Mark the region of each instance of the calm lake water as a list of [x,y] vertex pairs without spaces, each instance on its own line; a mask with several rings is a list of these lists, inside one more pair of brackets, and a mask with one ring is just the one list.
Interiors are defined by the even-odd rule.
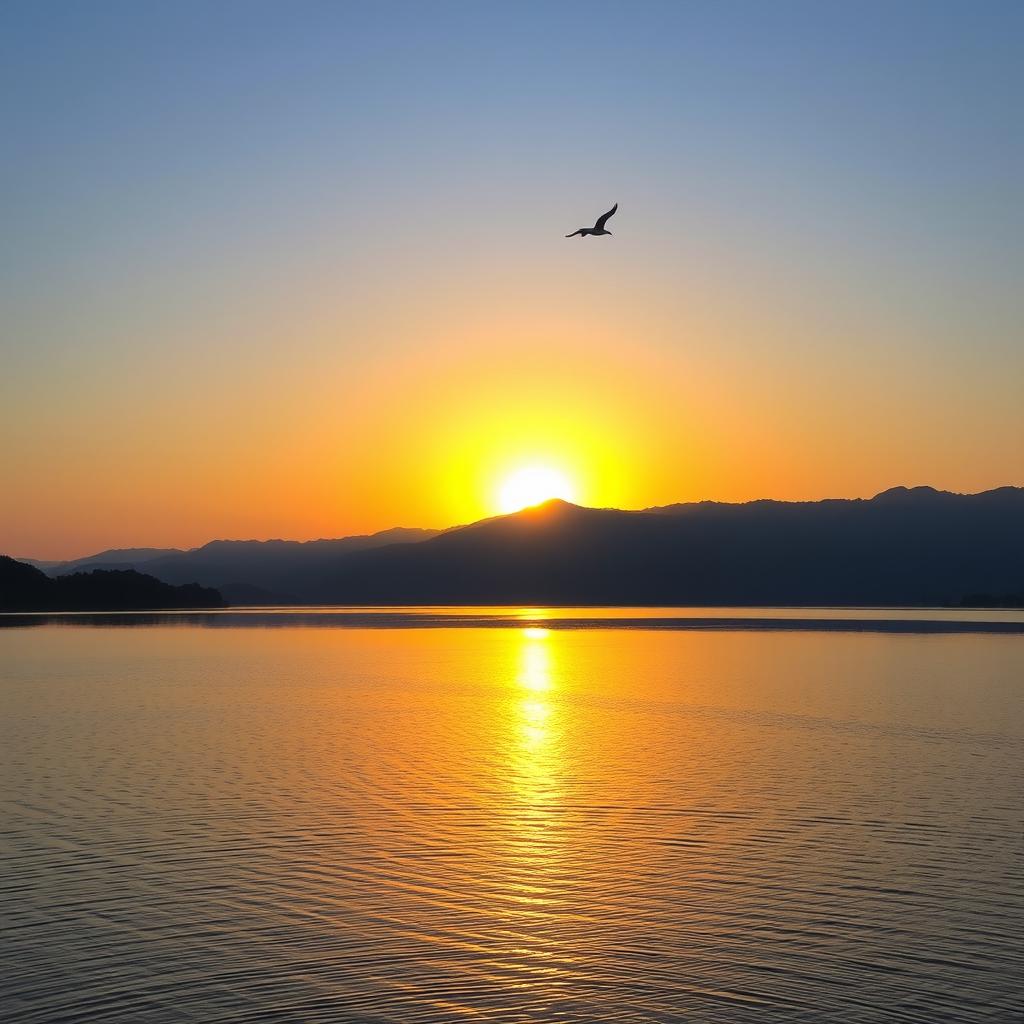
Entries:
[[578,610],[348,611],[108,617],[8,617],[0,631],[3,945],[0,1019],[21,1022],[455,1021],[922,1022],[1012,1022],[1024,1019],[1024,635],[986,630],[987,623],[1023,624],[1020,613],[977,612],[976,630],[956,632],[971,613],[826,613],[854,627],[821,628],[822,613],[727,611],[682,613]]

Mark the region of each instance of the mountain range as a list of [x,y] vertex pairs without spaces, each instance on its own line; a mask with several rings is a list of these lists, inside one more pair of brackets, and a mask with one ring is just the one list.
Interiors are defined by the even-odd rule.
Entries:
[[108,550],[70,561],[56,562],[22,559],[55,577],[83,571],[132,569],[170,584],[181,585],[194,582],[217,589],[232,604],[303,604],[307,578],[316,575],[321,566],[332,564],[345,555],[357,551],[394,544],[418,542],[436,536],[437,530],[395,528],[374,534],[303,542],[283,540],[216,540],[192,550],[144,548]]
[[586,508],[555,500],[512,514],[442,531],[393,529],[369,536],[317,541],[215,541],[193,550],[140,549],[104,552],[68,563],[39,563],[53,576],[100,567],[137,570],[170,584],[194,583],[218,589],[229,603],[400,604],[837,605],[937,605],[961,602],[970,594],[980,603],[1013,603],[1024,590],[1024,488],[1004,487],[969,496],[923,487],[896,487],[868,499],[831,499],[813,502],[754,501],[737,505],[707,501],[633,511]]
[[224,607],[225,601],[214,589],[201,587],[193,583],[180,586],[172,586],[153,577],[127,569],[74,572],[54,579],[35,566],[0,555],[0,611],[119,611],[135,609],[160,610]]

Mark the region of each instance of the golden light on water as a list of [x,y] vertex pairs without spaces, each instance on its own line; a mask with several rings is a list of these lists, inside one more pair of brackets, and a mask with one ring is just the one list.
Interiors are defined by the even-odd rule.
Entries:
[[[517,703],[521,737],[519,770],[535,783],[544,782],[540,788],[546,789],[549,782],[550,765],[547,760],[550,752],[543,750],[549,737],[549,727],[552,708],[549,699],[552,682],[551,652],[548,644],[549,630],[537,627],[531,627],[522,631],[524,642],[521,650],[518,683],[523,693]],[[538,786],[532,785],[530,789],[535,791]]]
[[[514,883],[514,900],[519,912],[528,913],[532,922],[546,922],[558,903],[557,880],[563,868],[564,838],[559,825],[563,800],[562,781],[564,774],[562,736],[565,725],[558,695],[558,637],[547,629],[532,626],[514,631],[510,640],[507,685],[502,717],[506,731],[500,743],[504,752],[502,774],[508,787],[501,856]],[[531,933],[517,950],[517,956],[525,958],[534,971],[544,971],[552,952],[544,941],[534,941]]]
[[519,677],[519,683],[523,688],[536,693],[551,689],[550,653],[546,641],[549,635],[549,630],[541,627],[530,627],[522,631],[525,641],[522,653],[522,660]]

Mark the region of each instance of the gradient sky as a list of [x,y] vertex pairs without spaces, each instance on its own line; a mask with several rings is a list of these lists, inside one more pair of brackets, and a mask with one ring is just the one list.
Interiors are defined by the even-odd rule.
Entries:
[[[1024,4],[988,2],[628,3],[7,3],[0,10],[0,324],[0,552],[61,558],[117,545],[197,545],[215,537],[331,537],[399,525],[444,526],[494,513],[500,480],[524,464],[552,465],[573,479],[581,503],[635,508],[681,500],[865,496],[900,482],[969,491],[1024,481]],[[612,239],[563,239],[618,200]]]

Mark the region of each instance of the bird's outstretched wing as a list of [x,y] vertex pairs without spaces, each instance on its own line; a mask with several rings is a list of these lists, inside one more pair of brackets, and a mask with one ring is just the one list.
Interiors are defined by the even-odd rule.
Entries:
[[616,203],[612,208],[598,219],[595,224],[595,230],[599,231],[603,230],[607,221],[617,210],[618,204]]
[[572,233],[565,236],[567,238],[575,237],[576,235],[580,235],[584,234],[583,229],[579,229]]

